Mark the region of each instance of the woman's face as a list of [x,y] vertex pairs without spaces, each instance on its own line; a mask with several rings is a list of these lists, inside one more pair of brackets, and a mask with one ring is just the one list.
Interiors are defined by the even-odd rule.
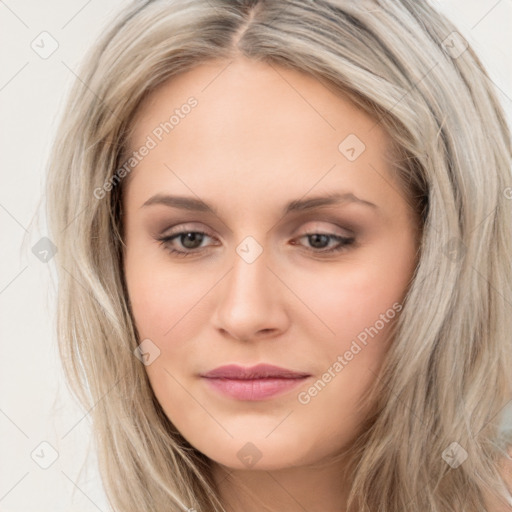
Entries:
[[[274,469],[314,463],[336,454],[354,438],[369,406],[361,397],[373,382],[390,343],[390,328],[397,317],[416,264],[416,223],[385,157],[390,141],[378,123],[311,77],[290,69],[239,59],[232,62],[209,62],[170,80],[151,95],[139,111],[129,145],[138,164],[130,171],[124,195],[125,273],[132,310],[142,346],[144,366],[156,396],[166,414],[189,443],[215,461],[231,468]],[[307,375],[301,378],[262,377],[245,380],[201,376],[226,364],[247,368],[262,362]]]

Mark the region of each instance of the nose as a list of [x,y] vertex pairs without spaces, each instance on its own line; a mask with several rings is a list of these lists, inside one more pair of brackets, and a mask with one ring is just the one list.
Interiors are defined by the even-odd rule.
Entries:
[[284,285],[276,275],[276,271],[270,268],[264,251],[255,261],[249,263],[236,253],[233,262],[233,266],[217,288],[217,306],[215,310],[214,321],[215,326],[224,336],[228,336],[241,341],[247,341],[275,337],[287,329],[289,320],[284,302],[286,298]]

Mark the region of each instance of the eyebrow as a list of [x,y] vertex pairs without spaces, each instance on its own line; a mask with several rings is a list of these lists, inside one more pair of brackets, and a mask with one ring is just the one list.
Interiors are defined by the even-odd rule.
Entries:
[[[371,208],[377,210],[378,206],[366,200],[360,198],[349,192],[343,193],[334,193],[302,199],[293,200],[286,204],[283,210],[283,216],[293,212],[302,212],[325,206],[337,205],[347,203],[357,203]],[[201,200],[193,197],[156,194],[148,199],[141,208],[153,205],[162,205],[190,211],[211,213],[218,215],[217,209]]]

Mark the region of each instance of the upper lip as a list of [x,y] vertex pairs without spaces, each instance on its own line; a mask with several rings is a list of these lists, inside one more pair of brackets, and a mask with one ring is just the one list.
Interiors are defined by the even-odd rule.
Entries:
[[221,366],[201,375],[202,377],[211,378],[225,378],[245,380],[264,378],[297,378],[309,376],[311,374],[304,372],[300,372],[268,364],[264,363],[249,367],[244,367],[234,364]]

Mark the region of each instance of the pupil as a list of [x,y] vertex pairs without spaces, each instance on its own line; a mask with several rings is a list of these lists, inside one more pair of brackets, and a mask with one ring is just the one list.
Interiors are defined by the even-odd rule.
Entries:
[[[190,232],[183,235],[182,236],[182,240],[183,246],[187,248],[192,249],[197,248],[193,245],[198,241],[197,239],[199,239],[199,244],[200,246],[202,239],[202,235],[199,233]],[[185,237],[183,242],[183,236]]]
[[314,235],[310,235],[310,243],[312,239],[312,241],[311,245],[318,248],[319,247],[325,245],[321,242],[328,242],[328,235],[322,234],[316,234]]

